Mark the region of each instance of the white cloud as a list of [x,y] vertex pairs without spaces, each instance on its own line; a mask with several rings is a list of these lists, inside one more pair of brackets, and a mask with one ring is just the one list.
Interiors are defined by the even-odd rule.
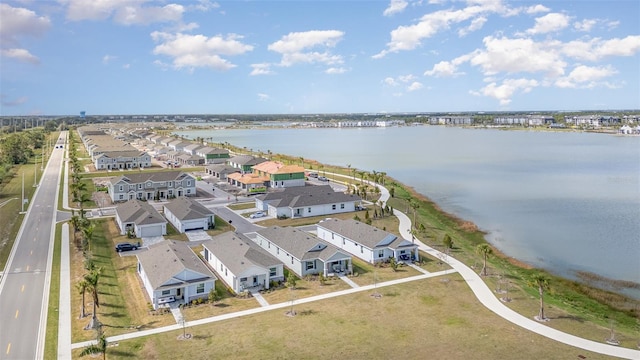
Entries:
[[404,83],[406,83],[410,82],[416,78],[414,75],[410,74],[406,75],[402,75],[398,76],[398,80]]
[[406,7],[407,7],[408,3],[406,0],[391,0],[389,6],[384,10],[383,15],[386,16],[391,16],[397,13],[403,12]]
[[458,24],[471,19],[470,29],[476,29],[480,27],[484,24],[484,20],[476,20],[474,19],[485,18],[487,14],[496,13],[507,15],[514,10],[503,5],[501,1],[496,1],[482,1],[476,2],[470,1],[468,6],[464,8],[455,10],[453,9],[442,10],[426,14],[415,24],[406,26],[402,25],[391,31],[391,41],[386,44],[388,48],[372,56],[375,59],[381,58],[390,53],[395,53],[401,51],[413,50],[420,46],[423,40],[431,37],[443,30],[449,29],[451,25]]
[[342,74],[348,71],[346,70],[348,69],[341,67],[332,67],[325,70],[326,75],[327,74]]
[[460,37],[463,37],[470,33],[481,29],[485,23],[486,23],[487,19],[486,17],[479,17],[472,20],[470,25],[466,27],[461,29],[457,32]]
[[551,32],[555,32],[563,29],[568,26],[570,21],[570,17],[564,14],[558,13],[550,13],[535,19],[535,24],[533,28],[526,30],[526,34],[543,34]]
[[534,14],[548,12],[550,11],[550,9],[540,4],[536,4],[538,5],[531,6],[527,8],[526,8],[525,12],[528,14]]
[[229,56],[240,55],[253,50],[253,46],[245,44],[239,41],[243,37],[236,34],[229,34],[225,37],[218,35],[210,37],[202,35],[193,35],[178,33],[174,34],[163,32],[153,32],[151,36],[153,40],[161,43],[154,48],[153,53],[157,55],[165,55],[173,58],[172,63],[174,68],[179,69],[186,68],[192,70],[199,67],[207,67],[219,70],[228,70],[236,66],[220,56]]
[[106,54],[108,55],[103,56],[102,61],[103,64],[107,65],[112,61],[118,58],[115,56],[110,55]]
[[476,52],[467,54],[454,59],[451,61],[441,61],[433,66],[433,68],[424,72],[424,76],[445,77],[454,77],[465,74],[462,72],[458,72],[458,66],[468,61]]
[[126,70],[130,69],[131,65],[127,63],[128,64],[125,64],[121,67]]
[[208,11],[212,9],[216,9],[220,7],[220,4],[216,2],[213,2],[209,0],[198,0],[198,3],[193,5],[189,5],[189,9],[191,10],[192,9],[200,11]]
[[[339,64],[343,63],[343,58],[339,55],[333,55],[328,49],[335,47],[338,42],[343,38],[344,32],[336,30],[313,30],[305,32],[293,32],[283,36],[280,40],[268,45],[268,49],[282,55],[279,65],[287,67],[300,63],[319,63],[329,65]],[[321,49],[320,52],[312,49]]]
[[271,64],[265,63],[260,63],[256,64],[250,64],[253,69],[250,74],[252,76],[273,74],[273,72],[270,68]]
[[125,25],[147,25],[152,23],[173,22],[180,22],[186,7],[179,4],[169,4],[162,6],[144,6],[145,0],[102,0],[98,1],[94,0],[66,0],[67,9],[66,18],[73,21],[90,20],[105,20],[111,18],[116,22]]
[[521,79],[505,79],[500,86],[495,81],[482,88],[479,92],[471,91],[472,94],[477,95],[482,95],[492,97],[500,101],[500,105],[504,106],[509,104],[513,95],[517,92],[527,93],[539,85],[538,81],[531,79],[519,78]]
[[606,84],[598,82],[604,78],[609,77],[617,73],[615,69],[609,65],[607,66],[594,67],[582,65],[577,65],[566,77],[562,77],[556,80],[555,85],[562,88],[573,88],[582,87],[591,88],[600,85]]
[[580,60],[597,61],[605,57],[614,56],[630,56],[634,55],[640,51],[640,35],[631,35],[624,38],[614,38],[606,40],[599,38],[595,38],[588,40],[575,40],[562,44],[560,48],[561,52],[568,57]]
[[266,101],[270,100],[270,96],[267,94],[262,93],[258,93],[257,95],[258,97],[258,101]]
[[35,12],[25,8],[13,7],[7,4],[0,3],[0,54],[2,57],[9,58],[22,62],[34,64],[39,64],[40,60],[28,50],[21,46],[20,39],[24,37],[38,37],[44,34],[51,26],[51,22],[49,18],[44,16],[38,16]]
[[2,57],[10,58],[23,62],[34,64],[39,64],[40,60],[35,56],[31,54],[28,50],[19,48],[12,48],[10,49],[2,49],[1,52]]
[[486,50],[480,50],[468,56],[472,65],[481,67],[485,75],[493,75],[499,73],[537,72],[546,74],[550,76],[558,76],[562,75],[567,64],[562,58],[557,49],[547,43],[539,42],[526,38],[495,38],[491,36],[482,39]]
[[424,87],[421,83],[416,81],[416,82],[411,83],[407,88],[407,91],[412,92],[412,91],[416,91],[421,89]]
[[6,94],[0,94],[0,103],[4,106],[9,107],[22,105],[28,101],[28,99],[26,96],[20,97],[16,99],[10,100]]
[[585,20],[574,22],[573,26],[575,30],[585,32],[589,32],[598,22],[598,20],[594,19],[583,19]]
[[395,86],[399,85],[393,77],[388,77],[383,80],[384,83],[390,86]]

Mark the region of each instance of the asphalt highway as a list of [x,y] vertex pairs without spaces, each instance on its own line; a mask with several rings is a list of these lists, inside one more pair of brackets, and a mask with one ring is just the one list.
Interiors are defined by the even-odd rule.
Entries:
[[[65,149],[56,147],[65,143],[66,132],[62,132],[58,140],[58,144],[53,150],[32,201],[29,205],[0,283],[0,359],[39,359],[43,357],[51,266],[53,247],[58,186]],[[25,186],[32,186],[33,183],[25,180]]]

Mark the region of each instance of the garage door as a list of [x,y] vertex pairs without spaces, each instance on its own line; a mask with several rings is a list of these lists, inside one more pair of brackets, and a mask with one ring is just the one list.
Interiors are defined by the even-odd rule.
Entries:
[[138,236],[142,238],[143,237],[149,237],[162,236],[162,227],[163,226],[160,225],[156,226],[148,226],[139,228],[139,232]]
[[187,221],[183,221],[184,231],[197,230],[203,230],[204,228],[204,221],[201,219],[197,220]]

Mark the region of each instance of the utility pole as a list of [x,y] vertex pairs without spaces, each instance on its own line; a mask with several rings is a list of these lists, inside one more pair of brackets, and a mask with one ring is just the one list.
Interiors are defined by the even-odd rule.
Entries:
[[34,163],[34,180],[33,187],[37,187],[37,154],[33,157],[35,158]]

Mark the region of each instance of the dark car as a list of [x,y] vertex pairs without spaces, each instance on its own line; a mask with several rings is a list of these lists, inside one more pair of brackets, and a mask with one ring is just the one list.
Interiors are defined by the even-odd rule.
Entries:
[[115,250],[118,252],[127,251],[136,250],[138,249],[137,245],[136,245],[129,243],[120,243],[115,246]]

